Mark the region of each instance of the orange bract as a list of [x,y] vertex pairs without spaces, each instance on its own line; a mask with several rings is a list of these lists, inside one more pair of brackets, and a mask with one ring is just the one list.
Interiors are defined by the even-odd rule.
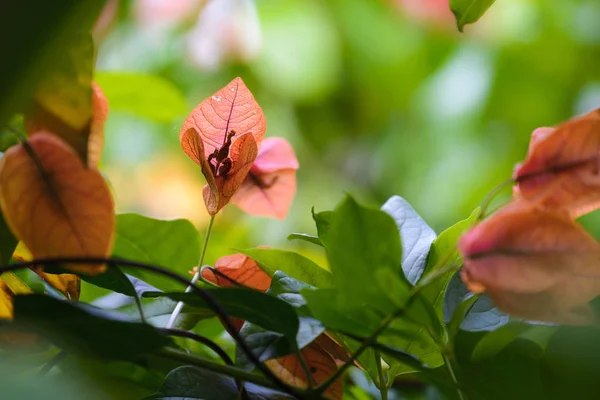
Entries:
[[198,105],[186,119],[180,132],[180,140],[183,151],[195,162],[200,165],[207,182],[203,190],[204,201],[210,215],[214,215],[228,203],[251,169],[266,130],[266,122],[262,110],[240,78],[236,78],[224,88]]
[[263,271],[262,271],[254,260],[242,254],[232,254],[218,259],[215,264],[215,269],[226,277],[214,274],[211,270],[203,270],[202,275],[204,278],[222,287],[235,287],[234,281],[241,285],[257,290],[265,292],[269,287],[272,279]]
[[600,109],[569,121],[554,129],[544,128],[535,131],[532,137],[528,158],[515,170],[514,177],[518,184],[516,193],[535,206],[557,212],[564,212],[575,218],[600,207]]
[[249,214],[271,217],[282,219],[286,217],[296,192],[296,171],[299,167],[297,159],[291,146],[285,139],[274,137],[265,140],[254,163],[248,175],[239,189],[233,197],[232,202]]
[[600,294],[600,244],[579,226],[565,216],[537,209],[522,201],[516,201],[475,227],[461,238],[459,247],[465,258],[462,278],[470,289],[475,292],[486,291],[499,308],[513,315],[530,319],[577,325],[591,323],[595,319],[587,303]]
[[[16,237],[22,241],[36,258],[51,257],[107,257],[110,253],[115,222],[113,203],[109,189],[98,171],[85,169],[81,161],[72,149],[59,138],[49,133],[41,132],[32,136],[28,143],[14,146],[7,151],[0,162],[0,203],[7,222]],[[65,266],[70,269],[86,273],[99,273],[105,270],[106,266],[98,265],[77,264]]]

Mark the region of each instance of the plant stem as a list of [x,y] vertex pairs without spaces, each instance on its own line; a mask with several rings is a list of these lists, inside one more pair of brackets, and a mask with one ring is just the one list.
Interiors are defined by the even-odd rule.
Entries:
[[43,366],[40,370],[38,374],[42,376],[46,374],[63,359],[67,356],[67,352],[64,350],[62,350],[58,353]]
[[261,386],[277,390],[281,390],[281,388],[275,385],[262,376],[251,373],[230,365],[220,364],[173,348],[167,347],[159,350],[157,353],[159,356],[173,360],[180,361],[190,365],[194,365],[218,373],[229,376],[233,378],[242,381],[250,382]]
[[455,373],[451,362],[451,358],[449,357],[447,349],[443,349],[442,353],[443,361],[444,359],[444,364],[452,380],[456,387],[457,393],[460,400],[466,400],[466,398],[460,387],[458,380]]
[[[193,284],[194,286],[201,277],[201,267],[203,264],[204,259],[209,240],[212,230],[213,223],[215,218],[214,214],[210,219],[208,224],[207,231],[201,252],[198,264],[198,269],[190,282],[190,285],[186,288],[185,293],[191,292]],[[165,327],[167,329],[171,329],[175,323],[177,318],[183,309],[184,303],[182,301],[178,302]]]
[[382,360],[379,350],[374,350],[375,361],[378,373],[378,387],[380,391],[381,397],[382,400],[388,400],[388,385],[384,378],[383,369],[381,364]]

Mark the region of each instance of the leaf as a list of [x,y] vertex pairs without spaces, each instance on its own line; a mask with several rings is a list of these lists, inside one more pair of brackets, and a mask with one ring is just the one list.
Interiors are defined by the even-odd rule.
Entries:
[[406,200],[399,196],[393,196],[383,205],[381,209],[393,218],[399,230],[402,246],[402,267],[405,275],[409,282],[415,284],[422,274],[427,262],[427,257],[432,243],[436,238],[436,234],[416,212]]
[[212,282],[221,287],[234,287],[238,286],[234,282],[240,285],[263,292],[266,291],[271,283],[271,277],[262,270],[253,259],[243,254],[236,253],[231,255],[221,257],[215,263],[214,269],[219,273],[217,274],[213,273],[210,269],[202,269],[202,277]]
[[478,297],[473,295],[467,288],[458,275],[454,275],[451,279],[446,290],[443,304],[444,312],[444,321],[450,322],[460,305],[472,297],[473,297],[475,302],[460,322],[460,329],[468,331],[493,331],[498,329],[510,322],[510,317],[501,311],[494,305],[489,297],[484,293]]
[[153,121],[167,123],[184,114],[186,110],[186,102],[183,93],[170,81],[156,75],[150,75],[116,72],[100,71],[95,74],[95,79],[104,89],[112,110],[126,112]]
[[[76,155],[66,144],[56,137],[47,133],[40,133],[33,136],[26,145],[22,144],[8,150],[0,162],[0,203],[7,222],[13,232],[27,247],[36,258],[53,257],[107,257],[111,251],[115,219],[112,199],[109,190],[100,173],[95,170],[86,170]],[[66,268],[75,271],[83,271],[90,274],[102,272],[106,267],[102,265],[70,264]]]
[[450,7],[455,16],[458,29],[462,32],[465,25],[476,22],[496,0],[450,0]]
[[[0,274],[0,319],[13,319],[13,296],[19,294],[29,294],[31,291],[28,286],[17,277],[14,273],[9,271]],[[3,340],[5,338],[0,335]]]
[[512,321],[490,332],[478,341],[471,355],[471,359],[475,362],[479,362],[492,357],[499,353],[511,343],[519,338],[524,339],[528,339],[532,337],[538,338],[542,336],[547,336],[552,335],[555,331],[555,327],[539,325],[534,325],[524,322],[516,321]]
[[461,327],[461,324],[472,309],[474,305],[479,299],[479,295],[473,295],[467,298],[459,304],[456,308],[448,325],[448,339],[451,343]]
[[311,235],[303,233],[293,233],[289,235],[288,234],[287,240],[300,240],[304,241],[320,246],[322,246],[320,239],[316,236]]
[[316,287],[328,287],[332,286],[333,279],[331,273],[318,265],[309,259],[297,253],[283,250],[254,248],[254,249],[237,250],[256,261],[261,269],[271,276],[277,271],[281,271],[290,276],[300,281]]
[[18,240],[14,236],[11,231],[6,222],[4,215],[0,212],[0,262],[3,264],[8,264],[17,246]]
[[[118,214],[116,224],[115,241],[112,255],[117,258],[130,259],[145,263],[161,266],[181,275],[187,274],[187,271],[197,264],[199,257],[200,240],[198,232],[191,222],[182,219],[166,221],[151,218],[137,214]],[[156,275],[131,268],[123,268],[123,270],[163,290],[176,290],[181,288],[180,284]]]
[[248,214],[283,219],[287,216],[296,191],[296,170],[300,168],[292,147],[285,139],[274,137],[265,140],[259,150],[258,155],[247,177],[232,198],[232,202]]
[[[315,342],[300,351],[311,373],[311,378],[316,386],[326,381],[337,369],[337,365],[331,356],[319,347]],[[294,354],[276,359],[267,361],[265,364],[281,379],[285,382],[296,387],[307,388],[307,376],[301,366],[298,356]],[[340,377],[324,392],[324,396],[329,399],[342,399],[342,382]]]
[[465,267],[460,275],[472,292],[485,291],[500,309],[512,315],[526,319],[577,325],[593,323],[596,317],[587,303],[600,294],[600,280],[596,279],[600,270],[600,244],[580,226],[566,217],[531,208],[527,203],[517,200],[472,229],[462,237],[459,246],[465,258]]
[[[458,251],[457,244],[461,235],[476,223],[479,213],[479,208],[472,212],[468,218],[459,222],[442,232],[432,244],[427,260],[427,264],[424,271],[423,276],[434,273],[449,265],[454,264],[458,266],[462,265],[462,258]],[[446,293],[447,287],[456,270],[452,270],[430,283],[423,289],[422,294],[423,298],[429,300],[433,306],[440,321],[444,321],[444,294]]]
[[[178,303],[165,297],[149,299],[145,298],[142,299],[142,305],[147,322],[152,325],[158,327],[164,327],[167,323],[177,304]],[[172,328],[187,330],[191,330],[202,320],[214,317],[216,313],[206,308],[197,308],[184,305]],[[139,322],[140,318],[138,307],[134,304],[118,307],[115,311],[125,314]]]
[[[144,399],[145,400],[219,400],[236,399],[239,395],[238,389],[233,379],[229,377],[221,375],[205,369],[201,369],[193,366],[182,366],[170,372],[157,393]],[[283,393],[248,383],[245,384],[249,400],[288,399],[293,398]]]
[[100,86],[96,83],[92,81],[92,96],[93,114],[88,137],[87,152],[88,167],[92,169],[96,169],[100,161],[104,144],[104,127],[108,114],[108,102]]
[[[0,26],[0,37],[9,37],[12,33],[17,32],[27,25],[28,29],[15,36],[9,41],[4,41],[0,46],[0,54],[11,54],[11,62],[0,65],[0,92],[4,94],[0,100],[0,126],[4,127],[10,118],[29,98],[40,79],[60,61],[63,56],[61,51],[76,33],[89,31],[105,2],[97,2],[85,5],[76,0],[70,0],[55,4],[48,3],[35,0],[26,0],[21,2],[12,4],[10,10],[6,9],[2,16]],[[38,10],[34,15],[32,9]]]
[[61,48],[56,50],[60,54],[55,65],[45,73],[35,93],[33,103],[26,115],[25,121],[29,135],[41,131],[48,131],[57,135],[72,147],[86,164],[88,164],[88,138],[90,133],[91,121],[95,111],[92,99],[92,85],[94,61],[94,45],[90,34],[75,35]]
[[258,149],[261,145],[266,129],[266,120],[261,108],[241,78],[237,77],[223,88],[210,97],[201,102],[190,114],[182,126],[181,135],[191,128],[198,133],[201,141],[204,145],[204,154],[198,154],[202,158],[207,159],[210,154],[221,147],[225,140],[227,133],[234,129],[237,135],[251,132]]
[[[29,268],[36,273],[40,278],[57,290],[70,300],[78,300],[80,296],[80,279],[76,274],[62,273],[46,273],[44,266],[34,266]],[[33,257],[23,242],[19,242],[12,255],[13,259],[23,262],[33,260]]]
[[[298,319],[294,310],[290,305],[276,298],[254,290],[234,288],[221,288],[217,289],[205,289],[224,309],[229,315],[235,317],[255,323],[263,328],[284,334],[289,339],[294,341],[298,330],[299,324]],[[160,297],[165,296],[176,301],[181,301],[193,307],[202,308],[208,308],[207,304],[195,293],[178,293],[146,292],[143,296],[150,297]],[[264,310],[270,310],[266,314]]]
[[266,130],[266,121],[262,110],[248,89],[240,78],[236,78],[225,87],[198,105],[184,122],[180,134],[180,141],[183,151],[195,162],[200,165],[207,182],[203,190],[205,204],[210,215],[214,215],[228,203],[249,172],[256,158]]
[[527,158],[515,171],[514,177],[517,182],[517,194],[532,205],[552,211],[568,213],[573,219],[600,207],[600,181],[596,169],[598,163],[600,147],[600,108],[581,117],[575,118],[560,125],[554,131],[535,131]]
[[87,355],[103,359],[126,360],[133,360],[138,356],[148,353],[171,344],[171,340],[155,331],[151,326],[127,321],[120,315],[88,306],[82,307],[76,303],[58,300],[48,296],[34,294],[23,296],[16,296],[14,304],[14,321],[17,329],[36,333],[42,335],[57,346],[70,352]]

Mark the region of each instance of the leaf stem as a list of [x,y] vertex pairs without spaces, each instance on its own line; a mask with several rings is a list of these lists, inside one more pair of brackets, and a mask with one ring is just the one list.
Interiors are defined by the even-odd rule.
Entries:
[[43,376],[45,375],[55,366],[62,360],[67,356],[67,352],[64,350],[62,350],[59,352],[51,359],[45,364],[42,367],[38,373],[39,376]]
[[382,363],[382,359],[379,350],[374,350],[375,359],[378,375],[378,387],[380,391],[381,396],[381,400],[388,400],[388,384],[385,380],[381,363]]
[[444,364],[452,380],[456,387],[457,393],[460,400],[466,400],[466,398],[460,387],[459,383],[452,365],[451,359],[446,348],[441,351],[444,362]]
[[[190,285],[186,288],[185,293],[192,291],[192,286],[194,286],[201,277],[201,267],[203,264],[204,259],[209,240],[212,230],[213,223],[215,218],[214,214],[210,219],[208,224],[207,231],[201,252],[198,264],[198,269],[190,282]],[[165,327],[167,329],[171,329],[175,323],[177,318],[181,312],[184,306],[184,302],[178,302]]]

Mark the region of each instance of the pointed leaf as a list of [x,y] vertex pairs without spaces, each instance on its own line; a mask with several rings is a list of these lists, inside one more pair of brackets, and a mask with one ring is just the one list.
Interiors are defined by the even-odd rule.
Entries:
[[393,196],[383,205],[381,209],[390,215],[395,221],[400,233],[402,248],[402,267],[405,275],[409,282],[415,284],[422,274],[427,262],[427,257],[432,243],[436,238],[436,234],[416,212],[410,204],[400,196]]
[[288,234],[287,240],[300,240],[314,244],[320,246],[322,246],[320,239],[316,236],[311,235],[303,233],[293,233],[289,235]]
[[316,287],[328,287],[332,286],[332,276],[330,272],[316,264],[311,260],[297,253],[283,250],[254,248],[256,249],[251,249],[237,250],[256,261],[261,269],[271,276],[277,271],[281,271],[290,276],[300,281]]
[[[63,141],[48,133],[38,133],[31,138],[28,145],[19,145],[8,150],[0,162],[0,202],[8,224],[17,237],[23,241],[35,258],[52,257],[85,256],[107,257],[111,250],[115,219],[111,194],[100,173],[94,170],[86,170],[76,155]],[[101,265],[70,264],[67,269],[96,273],[102,272],[106,267]]]
[[476,22],[496,0],[450,0],[450,7],[456,18],[456,22],[458,29],[462,32],[465,25]]
[[264,272],[257,264],[256,261],[243,254],[232,254],[234,255],[224,256],[218,259],[215,263],[215,269],[221,274],[215,274],[209,269],[202,270],[202,276],[206,279],[216,284],[221,287],[234,287],[239,286],[234,283],[235,281],[240,285],[253,289],[264,292],[268,289],[271,282],[271,277]]

